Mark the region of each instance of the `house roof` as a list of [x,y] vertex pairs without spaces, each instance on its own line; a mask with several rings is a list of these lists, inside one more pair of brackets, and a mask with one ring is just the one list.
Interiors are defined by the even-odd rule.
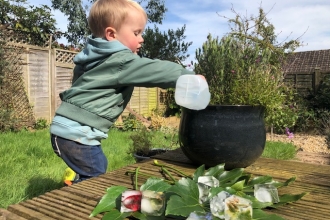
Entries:
[[284,71],[287,73],[303,73],[308,72],[308,73],[316,71],[314,70],[318,68],[319,68],[320,72],[330,72],[330,49],[325,50],[306,51],[300,52],[295,52],[289,56],[287,60],[287,64],[284,67]]

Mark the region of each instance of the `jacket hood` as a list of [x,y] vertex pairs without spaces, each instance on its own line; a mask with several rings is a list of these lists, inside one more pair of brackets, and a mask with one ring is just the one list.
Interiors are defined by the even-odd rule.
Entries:
[[92,68],[100,62],[107,58],[114,53],[124,50],[129,50],[129,48],[123,45],[123,44],[116,40],[112,41],[108,41],[104,39],[100,38],[95,38],[91,36],[88,36],[87,42],[84,49],[80,52],[74,57],[73,61],[76,65],[81,66],[84,71],[87,71]]

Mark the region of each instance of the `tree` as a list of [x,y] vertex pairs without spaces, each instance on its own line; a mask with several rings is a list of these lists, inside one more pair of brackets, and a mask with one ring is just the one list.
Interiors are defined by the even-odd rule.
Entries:
[[[174,31],[175,30],[170,29],[166,32],[161,33],[156,24],[162,24],[167,10],[165,6],[164,0],[140,0],[139,2],[144,8],[148,16],[148,21],[154,25],[153,29],[148,26],[143,36],[145,40],[140,55],[152,58],[164,59],[173,61],[178,60],[183,61],[190,56],[186,55],[188,48],[193,42],[184,43],[185,35],[184,36],[185,26]],[[83,6],[83,0],[51,0],[53,8],[59,10],[68,16],[69,23],[68,25],[68,29],[64,36],[67,38],[68,42],[76,46],[83,43],[86,36],[90,34],[90,30],[88,29],[87,14],[87,10],[90,6],[87,5]],[[92,4],[96,0],[89,0],[88,3]],[[71,9],[75,7],[75,11]]]
[[192,43],[192,42],[185,43],[184,40],[187,37],[184,35],[185,29],[185,24],[181,29],[179,28],[175,31],[170,29],[166,32],[161,33],[156,25],[155,25],[153,30],[149,27],[146,29],[143,37],[145,42],[142,46],[142,49],[140,55],[145,57],[154,58],[176,62],[181,61],[186,59],[190,55],[186,55],[188,48]]
[[30,6],[26,0],[0,0],[0,24],[4,27],[14,30],[16,34],[23,35],[26,40],[31,44],[42,46],[49,41],[51,34],[55,40],[60,36],[56,29],[56,21],[51,13],[51,9],[46,5],[41,5],[41,7]]
[[[89,7],[89,5],[83,6],[83,0],[51,0],[53,8],[59,10],[67,16],[69,22],[67,27],[67,31],[64,35],[70,44],[77,46],[80,44],[84,43],[85,37],[89,35],[90,31],[88,27],[87,15]],[[164,14],[166,10],[163,0],[143,0],[138,3],[142,3],[148,15],[149,22],[161,23],[164,18]],[[89,3],[92,4],[96,0],[89,0]],[[73,7],[76,10],[72,10]]]
[[86,15],[88,6],[83,7],[82,2],[81,0],[51,0],[52,4],[52,7],[59,10],[67,16],[68,16],[68,20],[69,22],[67,26],[67,30],[64,34],[64,36],[68,41],[71,45],[78,46],[79,46],[79,44],[83,43],[85,38],[90,32],[88,28],[87,16]]

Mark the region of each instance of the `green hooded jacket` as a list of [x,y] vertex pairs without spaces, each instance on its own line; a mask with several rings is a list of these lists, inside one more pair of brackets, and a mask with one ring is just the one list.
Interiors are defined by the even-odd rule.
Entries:
[[67,90],[59,94],[62,102],[56,112],[56,116],[62,116],[73,121],[95,128],[105,133],[107,133],[112,125],[123,111],[130,100],[135,87],[151,87],[174,88],[178,77],[185,74],[196,74],[186,69],[179,64],[172,62],[143,58],[133,53],[126,47],[118,41],[107,41],[103,39],[89,37],[86,46],[83,51],[77,54],[74,59],[75,65],[72,86]]

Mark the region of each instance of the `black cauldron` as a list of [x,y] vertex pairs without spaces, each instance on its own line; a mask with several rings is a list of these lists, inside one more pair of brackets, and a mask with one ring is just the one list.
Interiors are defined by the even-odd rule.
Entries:
[[203,110],[192,110],[184,108],[182,110],[179,131],[179,140],[180,146],[184,154],[194,163],[198,165],[205,164],[206,167],[209,167],[224,163],[226,171],[236,168],[244,168],[250,165],[254,162],[261,156],[265,146],[266,140],[266,133],[264,121],[264,107],[260,106],[236,105],[221,106],[223,105],[211,105]]

